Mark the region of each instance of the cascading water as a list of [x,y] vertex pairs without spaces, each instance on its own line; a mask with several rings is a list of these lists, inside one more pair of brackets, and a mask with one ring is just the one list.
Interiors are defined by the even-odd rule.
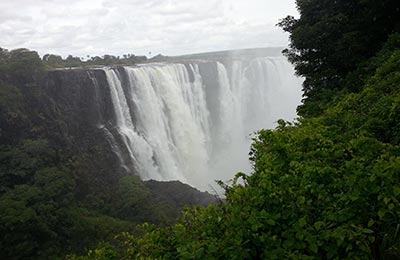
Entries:
[[279,117],[291,121],[295,116],[295,110],[301,99],[301,79],[295,77],[293,67],[282,57],[265,57],[248,60],[238,60],[230,62],[203,61],[179,63],[149,64],[136,67],[125,67],[121,69],[104,68],[110,90],[115,117],[115,125],[111,125],[112,131],[106,130],[108,135],[113,134],[115,140],[120,140],[121,148],[113,150],[117,153],[128,153],[118,158],[126,158],[123,165],[133,165],[137,173],[144,179],[167,180],[180,180],[203,190],[209,189],[209,184],[214,186],[214,179],[228,180],[238,171],[250,172],[250,165],[248,155],[250,144],[250,134],[262,128],[272,128]]

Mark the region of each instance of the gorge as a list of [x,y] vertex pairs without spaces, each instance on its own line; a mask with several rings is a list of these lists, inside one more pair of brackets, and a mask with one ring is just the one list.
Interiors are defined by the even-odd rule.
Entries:
[[[73,94],[75,106],[79,107],[73,117],[82,123],[75,125],[84,131],[84,136],[90,136],[92,130],[107,141],[114,157],[118,162],[120,171],[138,175],[144,180],[156,180],[161,181],[178,180],[204,190],[209,190],[215,184],[214,180],[228,180],[238,171],[250,172],[248,157],[252,133],[263,128],[273,128],[278,119],[294,120],[296,108],[301,98],[301,79],[294,76],[292,65],[280,54],[280,50],[259,49],[178,57],[165,61],[128,66],[109,67],[89,69],[58,70],[50,73],[47,87],[52,88],[56,97],[54,104],[58,103],[57,98],[63,99]],[[71,84],[70,78],[76,78],[79,74],[80,82]],[[61,94],[67,90],[71,92],[62,98]],[[70,88],[73,84],[83,85],[77,88]]]
[[[0,28],[5,34],[0,43],[11,50],[0,47],[0,235],[0,259],[15,260],[174,259],[400,259],[400,11],[399,0],[333,1],[295,0],[297,14],[290,13],[278,22],[289,42],[286,48],[265,48],[224,51],[177,56],[135,56],[145,53],[185,53],[203,50],[256,46],[287,45],[277,42],[264,22],[248,23],[258,12],[226,17],[213,11],[217,5],[201,10],[207,1],[199,3],[184,1],[186,6],[170,1],[146,1],[117,1],[102,2],[105,10],[90,20],[89,4],[70,9],[58,3],[45,12],[28,12],[33,7],[43,8],[44,4],[5,4],[6,23]],[[272,18],[259,0],[259,5],[243,1],[243,7],[255,7],[264,21]],[[23,20],[36,30],[20,30]],[[141,4],[149,8],[140,18]],[[38,50],[19,48],[23,43]],[[95,26],[87,26],[83,21],[95,22]],[[148,20],[152,26],[145,26],[140,22]],[[103,48],[92,49],[94,42]],[[73,12],[84,19],[74,19]],[[58,19],[48,21],[49,14]],[[29,14],[41,20],[30,19]]]

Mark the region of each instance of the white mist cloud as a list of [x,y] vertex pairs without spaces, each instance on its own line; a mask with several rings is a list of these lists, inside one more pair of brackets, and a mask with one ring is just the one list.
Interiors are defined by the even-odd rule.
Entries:
[[120,0],[15,0],[0,2],[0,46],[9,49],[24,47],[36,50],[42,54],[51,53],[65,55],[71,54],[76,56],[109,54],[120,55],[124,53],[145,54],[158,54],[171,55],[228,49],[276,46],[282,46],[287,44],[287,35],[275,26],[279,19],[289,14],[296,15],[294,0],[201,0]]

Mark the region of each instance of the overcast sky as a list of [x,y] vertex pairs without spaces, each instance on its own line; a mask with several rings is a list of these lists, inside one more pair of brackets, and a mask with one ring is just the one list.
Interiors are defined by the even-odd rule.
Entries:
[[294,0],[0,0],[0,47],[11,49],[23,47],[36,50],[42,55],[46,53],[60,54],[64,56],[70,54],[77,56],[110,54],[119,55],[126,53],[149,56],[149,51],[153,55],[161,53],[165,55],[174,55],[231,49],[259,47],[287,46],[288,36],[274,25],[282,18],[289,14],[297,16]]

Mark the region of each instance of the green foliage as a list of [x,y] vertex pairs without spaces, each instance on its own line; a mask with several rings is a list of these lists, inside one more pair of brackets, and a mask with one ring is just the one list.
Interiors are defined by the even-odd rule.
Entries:
[[0,80],[0,140],[5,144],[4,140],[15,140],[17,135],[19,129],[24,125],[27,120],[27,116],[24,112],[23,97],[20,90],[16,87],[8,83],[2,82]]
[[42,169],[47,166],[51,167],[55,159],[55,151],[50,148],[45,140],[24,140],[20,145],[15,147],[7,146],[0,146],[0,177],[1,191],[6,191],[19,184],[32,184],[37,170]]
[[10,79],[13,79],[19,83],[32,83],[44,74],[44,69],[83,67],[103,66],[120,65],[134,65],[138,63],[143,63],[148,61],[147,56],[137,56],[133,54],[125,54],[121,57],[106,54],[102,56],[95,56],[91,57],[88,55],[86,61],[82,58],[69,55],[64,59],[61,56],[52,54],[45,54],[41,59],[37,52],[22,48],[9,51],[0,47],[0,81],[6,81]]
[[150,195],[149,191],[146,188],[141,180],[136,176],[127,176],[121,178],[117,187],[116,194],[117,199],[116,200],[117,203],[113,205],[113,209],[117,215],[123,218],[127,219],[131,219],[137,216],[137,212],[146,207],[145,205],[149,199]]
[[19,142],[22,135],[29,135],[32,126],[30,117],[36,109],[28,110],[28,103],[34,98],[29,96],[35,96],[34,89],[36,83],[44,76],[44,67],[40,58],[36,52],[25,49],[18,49],[10,51],[0,48],[0,144],[15,144]]
[[51,54],[45,54],[43,57],[43,62],[49,69],[56,68],[86,67],[100,66],[123,65],[133,65],[139,63],[143,63],[147,61],[147,56],[136,56],[132,54],[123,55],[123,57],[110,55],[106,54],[101,57],[97,56],[92,57],[88,56],[88,59],[85,61],[78,57],[75,57],[71,55],[64,59],[60,56]]
[[18,113],[22,106],[22,96],[19,90],[19,89],[12,85],[3,82],[0,88],[0,110],[4,113]]
[[43,75],[44,71],[44,67],[40,58],[37,52],[24,49],[17,49],[10,51],[5,50],[0,48],[0,81],[10,81],[14,82],[18,84],[23,84],[32,83],[37,80]]
[[[356,131],[360,131],[364,134],[377,139],[383,142],[398,145],[400,140],[399,129],[400,124],[399,103],[400,98],[398,82],[400,81],[400,51],[396,50],[390,55],[385,55],[385,63],[377,69],[375,75],[369,79],[361,92],[356,94],[350,94],[344,97],[342,101],[336,106],[328,109],[326,113],[325,123],[329,125],[333,125],[338,128],[344,133],[352,134]],[[338,113],[342,114],[341,118],[336,117]]]
[[371,0],[339,0],[335,1],[325,0],[296,0],[298,8],[301,15],[299,19],[289,16],[282,20],[279,24],[284,30],[290,33],[291,44],[286,53],[295,66],[297,73],[305,78],[303,86],[305,99],[304,104],[298,109],[302,116],[311,116],[321,114],[331,101],[332,94],[346,85],[343,81],[348,73],[356,69],[361,63],[365,62],[377,52],[387,40],[389,35],[400,30],[400,6],[398,1],[394,0],[375,1]]
[[[127,216],[125,221],[102,214],[84,204],[80,205],[76,198],[76,182],[73,173],[77,164],[73,162],[65,162],[61,160],[60,152],[50,147],[46,140],[32,140],[26,139],[16,146],[0,146],[0,231],[2,235],[0,239],[1,256],[10,259],[59,259],[62,255],[73,252],[77,253],[85,251],[89,246],[93,246],[102,239],[111,239],[115,234],[126,231],[132,231],[131,227],[135,221],[134,217]],[[122,185],[120,197],[115,198],[113,207],[115,211],[124,210],[131,205],[125,205],[125,196],[134,196],[135,186],[130,186],[129,195],[124,185]],[[144,196],[141,189],[137,191],[136,197]],[[123,184],[127,180],[121,180]],[[125,178],[129,181],[129,177]]]

